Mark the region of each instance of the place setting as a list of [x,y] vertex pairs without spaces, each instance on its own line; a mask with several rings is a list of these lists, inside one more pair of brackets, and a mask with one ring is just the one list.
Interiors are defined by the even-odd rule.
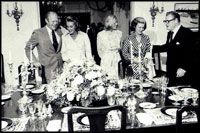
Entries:
[[7,118],[3,117],[5,118],[1,118],[1,130],[4,130],[8,128],[12,125],[13,121],[11,119]]
[[1,96],[1,100],[4,101],[10,100],[11,98],[11,94],[5,94]]
[[46,90],[46,84],[44,84],[40,87],[36,87],[36,88],[31,90],[30,93],[31,94],[36,95],[44,93]]
[[156,108],[156,104],[155,103],[147,102],[143,102],[139,104],[139,107],[145,109],[151,109]]
[[[161,108],[161,112],[164,114],[173,118],[177,118],[176,117],[177,110],[181,107],[177,106],[168,106]],[[182,117],[185,118],[186,118],[186,115],[187,117],[190,113],[185,111],[184,113],[183,111]]]

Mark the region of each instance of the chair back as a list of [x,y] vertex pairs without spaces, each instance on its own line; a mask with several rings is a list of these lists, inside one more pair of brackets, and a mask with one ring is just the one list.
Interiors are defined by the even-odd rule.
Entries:
[[[29,76],[28,77],[28,84],[36,84],[36,70],[34,65],[33,68],[35,69],[30,69],[31,67],[29,64],[28,68],[28,72],[30,72]],[[37,68],[38,72],[37,70],[38,76],[39,74],[42,78],[42,84],[45,84],[46,82],[46,80],[44,74],[44,70],[43,65],[41,68],[40,66],[38,70]],[[22,69],[22,65],[19,65],[18,68],[18,75],[19,73],[18,80],[19,78],[18,82],[19,80],[19,85],[21,85],[22,81],[22,77],[20,73],[21,73]]]
[[69,132],[73,132],[73,123],[72,114],[77,113],[85,113],[86,117],[87,115],[89,120],[90,126],[90,132],[104,132],[105,130],[105,122],[107,113],[113,110],[117,110],[121,111],[121,130],[125,130],[126,128],[126,110],[123,106],[119,105],[113,105],[113,106],[95,107],[83,107],[75,106],[71,108],[68,112],[68,124]]
[[181,133],[183,131],[181,127],[182,127],[182,115],[184,111],[191,111],[195,112],[197,116],[198,128],[200,128],[200,122],[199,124],[200,116],[200,110],[199,105],[195,106],[184,106],[177,110],[176,115],[176,133]]
[[162,61],[165,62],[162,58],[161,60],[161,53],[164,53],[166,51],[162,51],[162,48],[161,50],[159,46],[155,46],[154,44],[152,51],[153,63],[156,64],[154,65],[158,67],[155,67],[156,75],[156,77],[159,77],[163,75],[166,75],[166,72],[162,70],[161,65],[163,64],[167,64],[165,63],[161,63]]

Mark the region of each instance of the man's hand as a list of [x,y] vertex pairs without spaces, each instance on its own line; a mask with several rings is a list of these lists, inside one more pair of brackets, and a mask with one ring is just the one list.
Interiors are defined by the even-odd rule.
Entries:
[[184,69],[180,68],[177,70],[176,77],[183,77],[185,75],[186,71]]
[[41,63],[39,62],[33,62],[33,65],[36,67],[41,67]]

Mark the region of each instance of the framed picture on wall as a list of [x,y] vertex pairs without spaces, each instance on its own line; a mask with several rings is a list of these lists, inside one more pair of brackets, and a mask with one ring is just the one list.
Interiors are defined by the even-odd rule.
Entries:
[[175,3],[175,11],[179,13],[180,14],[181,24],[185,27],[190,28],[192,30],[198,30],[199,28],[199,7],[198,5],[200,4],[196,3]]

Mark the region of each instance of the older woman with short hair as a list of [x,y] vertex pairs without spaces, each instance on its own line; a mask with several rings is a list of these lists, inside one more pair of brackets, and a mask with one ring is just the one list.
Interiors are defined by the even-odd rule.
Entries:
[[[132,62],[133,76],[134,79],[138,79],[139,81],[140,75],[140,74],[138,70],[139,66],[140,60],[138,57],[141,57],[142,65],[142,72],[141,74],[144,80],[148,78],[148,73],[147,62],[151,55],[150,54],[151,47],[150,40],[148,35],[143,34],[143,32],[147,27],[147,25],[145,19],[141,17],[136,17],[131,23],[131,27],[130,27],[132,31],[130,35],[125,38],[123,42],[122,53],[125,59],[131,62]],[[131,54],[132,52],[132,56]],[[139,55],[140,52],[140,56]],[[132,58],[132,61],[131,60]]]
[[105,24],[104,30],[98,33],[97,38],[97,50],[99,55],[101,59],[101,61],[100,65],[104,71],[106,71],[110,77],[114,79],[118,79],[119,78],[118,71],[118,63],[121,59],[119,52],[122,33],[120,30],[117,30],[118,25],[118,21],[116,16],[112,15],[110,15],[106,17],[104,26]]

